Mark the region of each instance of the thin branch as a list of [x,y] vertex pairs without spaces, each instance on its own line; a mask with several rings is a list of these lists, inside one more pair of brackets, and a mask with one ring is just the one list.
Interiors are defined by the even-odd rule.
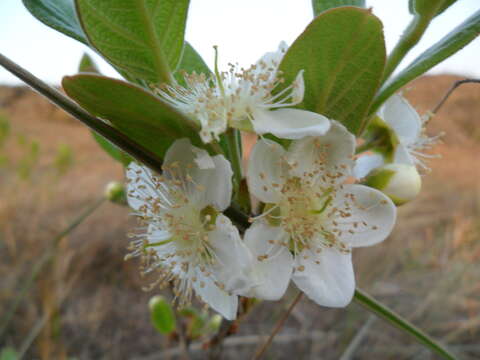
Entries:
[[233,327],[236,322],[223,319],[220,328],[218,332],[208,343],[209,347],[208,355],[208,359],[213,360],[220,358],[221,353],[223,349],[223,344],[226,337],[230,334]]
[[464,79],[455,82],[440,101],[431,112],[434,114],[436,114],[444,104],[449,97],[457,88],[463,84],[470,83],[480,83],[480,79]]
[[53,103],[83,123],[94,131],[101,135],[136,159],[142,162],[156,172],[161,172],[161,160],[151,152],[142,146],[102,120],[91,115],[69,98],[62,93],[41,80],[0,53],[0,65],[23,81],[48,99]]
[[[162,173],[162,161],[154,154],[136,142],[102,120],[91,115],[69,98],[54,88],[44,82],[0,53],[0,65],[44,96],[56,105],[117,146],[139,161],[158,173]],[[224,212],[227,216],[244,228],[248,227],[248,216],[244,214],[235,207],[231,207]]]
[[290,314],[294,308],[299,302],[303,296],[303,292],[299,292],[287,310],[284,314],[278,321],[275,326],[272,332],[267,340],[256,352],[252,359],[257,360],[263,356],[265,352],[272,342],[276,334],[280,331]]

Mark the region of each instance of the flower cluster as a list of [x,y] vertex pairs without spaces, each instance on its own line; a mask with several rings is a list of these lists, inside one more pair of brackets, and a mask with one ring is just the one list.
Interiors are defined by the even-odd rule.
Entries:
[[[391,154],[368,151],[358,156],[356,152],[358,141],[342,124],[319,114],[289,107],[299,104],[303,100],[304,87],[302,73],[281,91],[275,90],[282,80],[278,67],[286,48],[282,43],[276,53],[268,53],[247,70],[232,65],[228,72],[209,77],[196,74],[185,75],[185,88],[179,85],[162,87],[157,94],[200,125],[200,137],[206,143],[219,140],[228,127],[261,135],[250,153],[246,169],[249,196],[257,202],[259,211],[252,215],[249,228],[241,232],[223,212],[231,205],[233,169],[224,154],[213,155],[191,144],[188,139],[177,139],[165,154],[162,174],[156,174],[144,166],[132,162],[127,171],[129,204],[141,219],[141,224],[131,243],[129,257],[140,257],[142,274],[155,273],[155,280],[150,287],[172,285],[178,306],[189,305],[195,296],[228,319],[236,318],[239,296],[276,300],[283,296],[291,281],[317,304],[333,307],[344,307],[351,301],[355,286],[352,256],[352,248],[374,245],[384,240],[391,232],[396,220],[396,204],[412,197],[412,186],[417,193],[421,184],[415,166],[426,166],[419,158],[420,150],[430,145],[432,140],[423,136],[422,123],[414,109],[399,95],[392,97],[378,112],[377,121],[391,133]],[[278,142],[263,134],[272,134],[284,141]]]

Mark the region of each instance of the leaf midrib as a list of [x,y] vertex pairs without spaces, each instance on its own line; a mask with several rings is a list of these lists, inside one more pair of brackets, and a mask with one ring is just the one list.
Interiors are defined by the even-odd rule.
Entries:
[[167,62],[165,61],[165,57],[162,49],[160,45],[160,40],[155,28],[151,17],[148,11],[144,0],[134,0],[145,27],[149,44],[153,50],[154,60],[154,64],[156,71],[157,78],[160,83],[168,79],[163,79],[162,73],[165,71],[169,71]]
[[[326,90],[322,99],[321,103],[318,104],[316,108],[317,111],[327,111],[327,103],[329,99],[329,94],[331,94],[334,84],[336,84],[339,73],[348,65],[348,61],[344,60],[337,64],[332,72],[335,76],[331,76],[327,79],[329,80],[326,86]],[[343,59],[347,59],[351,52],[354,46],[354,44],[358,39],[359,35],[359,31],[352,31],[354,37],[348,42],[348,46],[344,47],[341,58]],[[356,28],[356,30],[360,29],[368,21],[368,17],[364,13],[362,18],[359,22]]]

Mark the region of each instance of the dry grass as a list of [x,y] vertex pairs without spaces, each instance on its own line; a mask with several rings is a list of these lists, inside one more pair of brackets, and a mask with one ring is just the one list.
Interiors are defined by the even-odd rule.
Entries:
[[[422,328],[448,343],[466,359],[480,358],[480,287],[478,283],[480,252],[480,196],[478,156],[480,148],[480,131],[476,123],[480,109],[480,85],[465,85],[456,91],[429,127],[432,133],[446,131],[443,144],[435,149],[444,157],[429,162],[434,172],[424,177],[424,190],[416,201],[401,208],[399,220],[393,235],[380,246],[359,250],[354,253],[358,284]],[[124,262],[126,234],[135,223],[126,208],[107,203],[59,244],[55,260],[46,267],[16,312],[7,332],[0,340],[0,346],[12,346],[18,349],[36,325],[40,330],[25,358],[56,359],[131,359],[149,356],[163,351],[165,340],[149,325],[147,303],[150,296],[140,290],[142,282],[137,275],[135,262]],[[32,266],[58,232],[99,197],[107,181],[122,179],[122,169],[100,151],[85,128],[30,91],[24,89],[0,87],[0,104],[11,125],[11,134],[0,153],[9,159],[0,168],[0,321],[30,273]],[[354,304],[343,310],[321,308],[304,299],[295,310],[268,355],[271,359],[338,359],[369,316]],[[434,359],[411,339],[378,320],[370,323],[355,353],[355,359]],[[281,305],[269,302],[260,304],[241,326],[237,335],[224,350],[225,358],[248,358],[255,348],[250,334],[267,334],[282,311]],[[431,109],[456,78],[449,76],[420,78],[405,94],[421,112]],[[19,134],[29,141],[39,141],[39,155],[26,180],[19,179],[17,168],[26,155],[25,147],[19,145]],[[74,151],[74,164],[61,176],[54,165],[60,144],[68,144]],[[202,351],[194,351],[193,358],[203,358]],[[288,295],[282,307],[288,305]],[[150,358],[165,358],[159,355]]]

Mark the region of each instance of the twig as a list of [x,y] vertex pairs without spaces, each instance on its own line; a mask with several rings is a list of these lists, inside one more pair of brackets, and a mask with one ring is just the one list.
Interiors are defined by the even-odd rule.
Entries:
[[457,88],[463,84],[470,83],[480,83],[480,79],[462,79],[464,80],[455,81],[454,83],[444,96],[431,112],[435,115],[440,109],[449,97],[456,89]]
[[189,346],[189,340],[186,335],[186,331],[185,327],[183,323],[180,323],[178,327],[178,335],[180,344],[180,348],[183,359],[188,360],[192,359],[191,358],[189,351],[190,351]]
[[223,319],[219,330],[217,334],[210,340],[209,344],[209,348],[208,359],[213,360],[217,359],[220,357],[223,347],[223,343],[226,337],[230,334],[231,330],[235,323],[235,321],[231,321]]
[[267,340],[256,352],[252,359],[257,360],[261,358],[265,352],[272,342],[275,336],[280,330],[283,326],[292,311],[301,299],[303,295],[303,292],[299,292],[292,303],[287,310],[283,316],[279,319],[274,328],[272,332]]
[[142,146],[102,120],[91,115],[69,98],[54,88],[50,86],[0,53],[0,65],[44,96],[56,105],[114,144],[136,159],[140,161],[157,172],[161,172],[161,160],[151,152]]
[[373,315],[370,315],[365,323],[362,327],[357,333],[347,347],[341,356],[339,360],[350,360],[361,343],[367,334],[371,326],[372,326],[376,319]]
[[[83,123],[88,127],[110,141],[121,149],[153,170],[158,173],[162,173],[162,161],[154,154],[142,146],[102,120],[91,115],[69,98],[54,88],[50,86],[29,72],[0,53],[0,65],[51,101],[53,103]],[[244,228],[248,227],[248,216],[244,214],[235,207],[230,206],[225,212],[227,216]]]

